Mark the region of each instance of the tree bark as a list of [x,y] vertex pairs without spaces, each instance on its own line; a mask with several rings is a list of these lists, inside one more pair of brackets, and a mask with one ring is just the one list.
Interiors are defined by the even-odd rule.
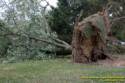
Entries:
[[[95,23],[96,19],[99,23],[98,18],[98,16],[101,16],[103,19],[104,23],[104,27],[106,31],[105,33],[107,34],[110,30],[109,20],[108,19],[105,14],[97,14],[93,15],[87,18],[81,22],[78,23],[78,21],[74,29],[72,43],[72,52],[73,62],[77,63],[96,62],[96,61],[106,59],[110,57],[108,56],[107,56],[105,52],[106,46],[106,38],[102,39],[102,37],[100,35],[101,32],[103,34],[101,30],[100,31],[100,27],[97,26],[99,25]],[[88,25],[89,26],[91,27],[93,32],[92,33],[90,37],[88,38],[87,38],[84,33],[85,31],[85,27],[86,29]]]

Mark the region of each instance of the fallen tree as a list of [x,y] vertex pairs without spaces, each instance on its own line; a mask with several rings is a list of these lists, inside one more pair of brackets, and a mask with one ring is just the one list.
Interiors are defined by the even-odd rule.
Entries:
[[[1,35],[0,36],[8,37],[12,36],[25,36],[29,38],[31,40],[39,41],[42,42],[53,45],[61,49],[55,50],[55,52],[52,51],[42,50],[43,52],[45,51],[47,53],[56,53],[58,55],[67,54],[71,54],[72,52],[72,57],[74,62],[78,63],[93,62],[104,59],[112,59],[105,53],[106,45],[106,40],[110,38],[108,38],[108,33],[110,33],[110,28],[111,28],[107,13],[106,11],[103,11],[90,16],[86,18],[82,21],[81,22],[77,21],[75,26],[74,29],[73,37],[72,41],[72,45],[71,45],[64,41],[57,38],[54,38],[50,37],[50,38],[52,41],[45,40],[47,39],[38,38],[28,35],[25,32],[24,34],[26,35],[11,32],[11,30],[9,33]],[[114,23],[117,20],[113,20]],[[118,19],[119,20],[121,17]]]
[[[73,61],[79,63],[90,62],[97,61],[101,59],[110,59],[110,57],[105,53],[106,45],[107,42],[106,42],[108,34],[110,31],[111,26],[109,21],[109,17],[108,16],[107,11],[104,10],[103,12],[100,12],[96,14],[90,16],[82,20],[81,22],[77,21],[76,22],[74,30],[72,42],[72,46],[66,42],[62,40],[58,39],[58,37],[55,38],[47,37],[51,39],[51,41],[47,40],[47,38],[44,39],[44,38],[27,34],[26,32],[21,34],[15,33],[10,32],[8,35],[8,33],[1,36],[24,36],[22,37],[26,36],[31,42],[33,40],[42,42],[53,45],[53,46],[57,47],[57,50],[55,50],[55,53],[60,55],[61,54],[69,53],[69,55],[72,51]],[[122,19],[124,19],[124,17],[119,17],[121,18],[114,19],[112,23],[113,25],[114,21],[116,21]],[[18,26],[13,16],[13,18],[14,24],[17,28]],[[53,53],[53,51],[43,50],[41,51],[45,51],[47,53]],[[45,7],[45,10],[47,6],[50,5],[46,0],[47,4]],[[6,4],[8,8],[9,9],[10,9],[8,5]],[[44,17],[45,21],[47,20]],[[58,49],[59,48],[61,49]]]

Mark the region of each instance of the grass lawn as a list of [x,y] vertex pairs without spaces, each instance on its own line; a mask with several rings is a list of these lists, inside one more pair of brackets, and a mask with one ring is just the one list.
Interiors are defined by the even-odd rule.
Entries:
[[[103,81],[98,79],[97,81],[95,78],[94,82],[92,79],[86,80],[88,79],[80,79],[81,76],[85,76],[102,77],[123,76],[125,76],[125,67],[119,67],[121,68],[115,67],[106,67],[99,65],[94,65],[78,64],[74,64],[69,61],[71,60],[65,59],[57,59],[53,60],[49,60],[33,61],[27,61],[18,63],[14,63],[0,64],[0,83],[110,83],[108,82],[104,82],[104,79]],[[115,83],[125,83],[125,81],[123,82],[112,82]],[[118,78],[117,80],[119,80]]]

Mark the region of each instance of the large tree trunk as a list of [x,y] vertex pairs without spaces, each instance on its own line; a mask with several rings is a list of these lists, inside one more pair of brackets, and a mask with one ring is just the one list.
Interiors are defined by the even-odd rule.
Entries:
[[[95,14],[91,16],[90,16],[81,22],[77,23],[74,29],[72,43],[72,51],[73,61],[77,63],[80,63],[93,62],[104,59],[109,58],[105,53],[106,40],[107,34],[109,31],[109,23],[108,18],[104,15],[106,14]],[[89,34],[86,34],[87,30],[91,30]]]

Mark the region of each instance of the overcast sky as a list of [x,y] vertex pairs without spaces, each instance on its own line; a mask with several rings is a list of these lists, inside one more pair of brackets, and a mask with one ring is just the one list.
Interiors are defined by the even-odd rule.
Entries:
[[[57,4],[58,0],[46,0],[50,3],[49,4],[55,7],[57,7]],[[44,7],[46,4],[46,2],[44,1],[41,3]],[[46,8],[49,9],[50,9],[50,7]]]
[[[50,5],[54,6],[54,7],[57,7],[57,2],[58,2],[58,0],[47,0],[49,2]],[[2,12],[4,12],[4,10],[0,8],[0,17],[3,17],[1,15]],[[41,4],[44,6],[44,5],[46,5],[46,2],[42,2]],[[50,9],[50,7],[48,7],[47,9]],[[8,3],[8,0],[5,0]],[[0,0],[1,1],[1,0]],[[0,3],[1,3],[1,2]]]
[[55,7],[57,6],[57,0],[47,0],[49,3]]

